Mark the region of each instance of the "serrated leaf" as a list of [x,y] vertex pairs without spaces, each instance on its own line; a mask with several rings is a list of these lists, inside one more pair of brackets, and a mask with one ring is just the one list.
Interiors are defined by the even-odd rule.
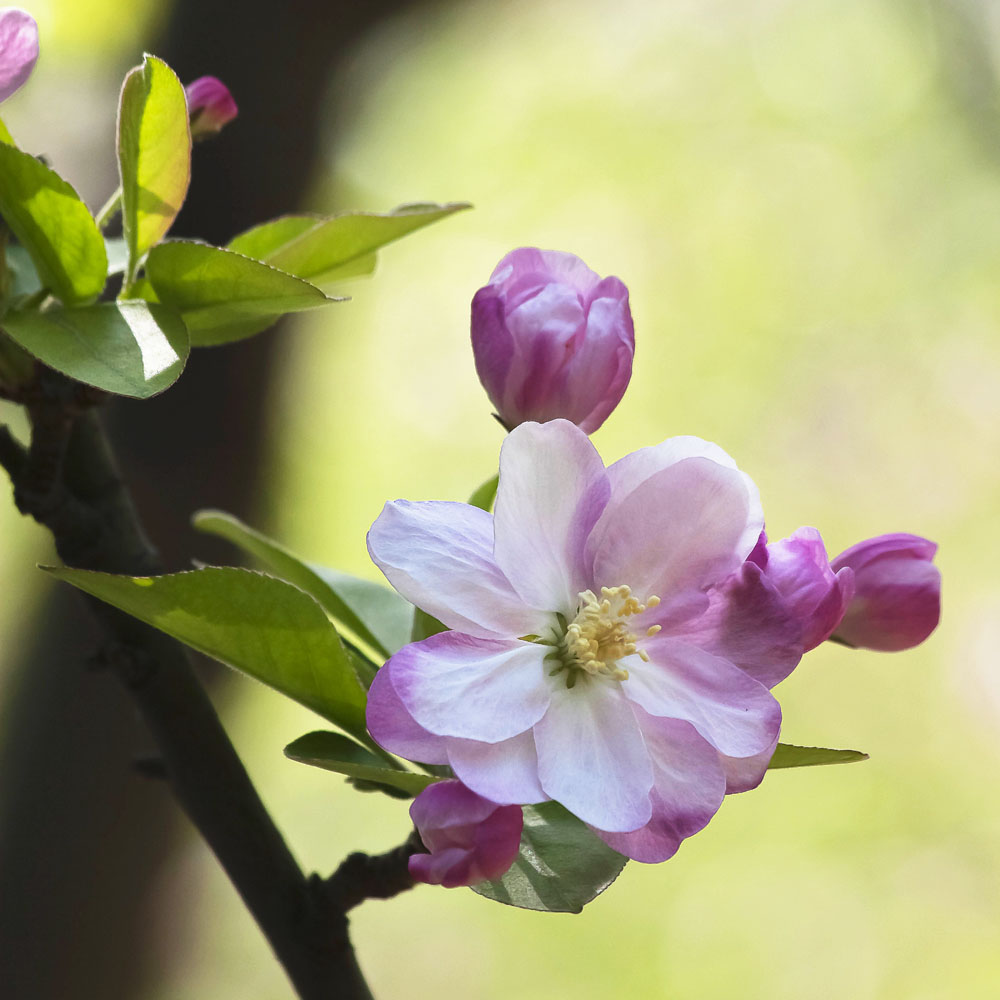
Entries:
[[499,479],[498,475],[494,475],[475,490],[469,500],[469,504],[488,512],[491,510],[495,499],[498,487]]
[[90,212],[71,186],[54,171],[36,158],[4,142],[0,142],[0,210],[10,229],[30,255],[43,285],[66,305],[77,305],[96,299],[106,282],[107,264],[104,241]]
[[466,202],[441,205],[423,203],[402,206],[388,213],[350,212],[325,218],[312,216],[288,216],[265,223],[239,235],[229,244],[230,248],[267,262],[287,272],[321,285],[374,270],[376,250],[416,230],[469,207]]
[[315,731],[300,737],[285,748],[285,755],[293,760],[339,773],[349,777],[388,786],[403,791],[412,797],[439,779],[428,775],[394,769],[386,766],[385,762],[371,752],[339,734],[322,731]]
[[549,802],[523,808],[524,826],[519,854],[512,867],[500,879],[472,886],[473,890],[486,898],[525,909],[553,912],[578,912],[612,883],[629,860],[612,850],[579,820],[558,803]]
[[122,193],[122,224],[128,250],[127,285],[133,278],[144,254],[168,232],[185,199],[190,179],[191,140],[185,91],[173,70],[158,58],[146,54],[142,64],[129,72],[122,87],[118,123],[118,154]]
[[861,751],[820,748],[816,747],[804,747],[779,743],[767,769],[818,766],[854,762],[868,759],[869,755]]
[[366,695],[334,627],[320,607],[301,590],[273,577],[243,569],[211,567],[203,569],[154,577],[129,577],[65,568],[46,568],[49,573],[149,624],[197,650],[243,672],[304,705],[351,734],[368,741],[365,719]]
[[266,264],[232,251],[202,243],[178,240],[161,243],[149,252],[145,272],[160,301],[180,311],[189,329],[193,346],[210,346],[244,338],[269,326],[283,314],[316,308],[341,299],[332,298],[310,283]]
[[248,526],[233,516],[221,511],[209,510],[196,513],[192,521],[196,529],[224,538],[259,560],[274,574],[308,592],[333,619],[386,659],[408,642],[412,606],[393,591],[381,585],[309,563],[296,556],[283,546]]
[[179,316],[172,310],[140,300],[127,300],[40,312],[32,310],[8,313],[2,321],[3,329],[22,347],[47,365],[77,380],[115,394],[137,398],[149,398],[170,386],[183,371],[189,352],[187,331]]

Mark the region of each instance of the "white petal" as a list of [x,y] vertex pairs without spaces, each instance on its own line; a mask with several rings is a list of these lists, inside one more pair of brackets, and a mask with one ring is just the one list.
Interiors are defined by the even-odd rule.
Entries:
[[637,708],[636,712],[653,766],[654,784],[651,794],[652,816],[644,827],[629,833],[596,832],[615,850],[641,862],[656,863],[666,860],[674,854],[683,840],[704,828],[719,808],[726,792],[726,781],[717,751],[687,723],[674,720],[656,719]]
[[548,711],[534,729],[541,783],[547,793],[584,821],[603,830],[618,831],[634,830],[648,822],[651,812],[649,793],[653,778],[649,757],[633,712],[617,681],[581,676],[573,688],[566,688],[562,682],[555,686]]
[[433,733],[495,744],[524,732],[542,717],[549,703],[550,687],[546,682],[544,657],[549,648],[528,642],[481,639],[454,632],[445,632],[405,647],[392,658],[392,682],[401,702],[418,724]]
[[629,585],[641,598],[654,594],[665,599],[684,589],[699,589],[723,579],[740,566],[756,542],[764,521],[753,509],[743,474],[705,458],[689,458],[659,471],[622,499],[614,494],[592,535],[590,545],[594,560],[594,582],[599,586]]
[[489,513],[466,504],[447,502],[412,502],[400,500],[387,504],[367,535],[370,555],[395,589],[404,597],[454,630],[485,638],[506,638],[539,633],[547,627],[548,618],[525,606],[493,559],[493,522]]
[[499,486],[495,508],[495,559],[517,592],[532,607],[551,612],[575,613],[578,592],[591,586],[584,557],[587,539],[607,500],[609,489],[600,457],[583,431],[566,420],[555,420],[544,424],[526,423],[514,428],[501,449]]
[[630,672],[629,679],[623,683],[624,694],[653,716],[689,721],[707,741],[727,756],[746,757],[762,752],[777,738],[781,719],[780,707],[766,687],[729,661],[671,637],[658,637],[646,642],[644,647],[650,658],[650,663],[644,663],[637,657],[630,657],[624,662]]
[[469,788],[491,801],[502,804],[529,804],[544,801],[549,798],[541,787],[538,776],[538,763],[532,732],[526,732],[494,745],[458,739],[448,739],[447,746],[449,762],[457,777]]

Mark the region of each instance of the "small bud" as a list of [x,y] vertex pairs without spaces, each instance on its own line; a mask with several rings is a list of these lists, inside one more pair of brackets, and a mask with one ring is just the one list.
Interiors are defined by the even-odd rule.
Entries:
[[778,592],[787,611],[801,629],[801,652],[807,652],[828,638],[841,620],[854,592],[853,574],[849,568],[831,566],[821,535],[815,528],[802,527],[786,538],[774,543],[762,544],[766,537],[762,535],[750,558],[763,570],[765,580]]
[[836,571],[849,568],[854,572],[855,594],[832,638],[851,646],[883,651],[897,651],[910,648],[924,641],[937,626],[940,616],[941,574],[932,561],[937,548],[935,543],[915,535],[898,533],[879,536],[856,544],[833,559],[830,566]]
[[38,31],[36,21],[26,12],[17,8],[0,8],[0,101],[4,100],[12,94],[27,80],[33,69],[38,57]]
[[474,793],[458,780],[447,780],[430,785],[420,793],[411,805],[410,815],[429,853],[414,854],[409,861],[409,872],[415,880],[448,888],[470,885],[498,878],[510,868],[518,853],[523,823],[521,806],[501,806]]
[[238,115],[238,108],[228,88],[218,78],[211,76],[202,76],[186,86],[190,117],[191,133],[193,140],[217,133]]
[[569,419],[588,434],[599,428],[621,399],[631,376],[634,347],[634,333],[626,286],[616,277],[601,278],[570,253],[523,248],[508,253],[495,268],[490,280],[473,298],[471,333],[477,373],[503,424],[510,430],[524,421],[543,422],[558,418]]

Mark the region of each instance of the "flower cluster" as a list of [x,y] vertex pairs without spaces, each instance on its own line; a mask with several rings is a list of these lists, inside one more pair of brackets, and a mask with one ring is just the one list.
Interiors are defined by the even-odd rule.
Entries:
[[711,820],[727,793],[749,790],[761,781],[778,741],[782,712],[770,690],[792,671],[804,653],[827,639],[875,649],[904,649],[924,639],[938,622],[940,583],[931,542],[906,534],[863,541],[830,561],[818,531],[804,527],[780,542],[768,543],[758,489],[720,447],[694,437],[674,437],[605,466],[588,437],[621,399],[631,371],[632,329],[624,286],[616,279],[600,279],[571,255],[519,249],[506,257],[473,301],[473,341],[479,374],[509,433],[502,447],[495,514],[459,502],[388,502],[368,534],[370,556],[401,595],[442,622],[448,630],[400,649],[377,674],[369,695],[368,728],[382,746],[413,761],[448,766],[459,781],[430,786],[414,803],[412,816],[429,852],[410,862],[414,878],[446,885],[471,884],[512,863],[521,831],[509,809],[556,799],[619,853],[643,862],[662,862]]

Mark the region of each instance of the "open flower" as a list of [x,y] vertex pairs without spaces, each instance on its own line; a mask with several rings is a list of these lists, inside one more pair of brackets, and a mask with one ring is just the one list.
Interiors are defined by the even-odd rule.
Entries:
[[509,869],[518,853],[523,824],[523,814],[520,806],[498,805],[476,794],[456,780],[448,780],[430,785],[420,793],[411,805],[410,815],[428,853],[416,853],[409,859],[408,870],[415,880],[448,888],[472,885],[499,877]]
[[477,291],[472,302],[471,337],[477,373],[502,422],[509,430],[523,422],[566,418],[592,434],[619,403],[630,379],[634,349],[634,334],[626,287],[617,277],[600,278],[577,256],[563,252],[521,248],[508,253],[496,267],[488,284]]
[[22,86],[32,72],[39,54],[37,24],[30,14],[18,8],[0,8],[0,101],[4,100]]
[[879,536],[856,544],[836,557],[830,565],[839,572],[854,571],[855,593],[832,637],[848,645],[882,651],[897,651],[910,648],[924,641],[937,626],[940,616],[941,574],[932,561],[938,547],[934,542],[912,534],[898,533]]
[[465,786],[495,803],[516,805],[555,799],[590,825],[612,848],[641,861],[663,861],[713,817],[726,793],[758,782],[779,734],[781,712],[766,682],[768,649],[794,646],[793,622],[778,615],[751,627],[744,609],[733,607],[722,584],[741,570],[764,524],[757,489],[720,448],[696,438],[675,438],[627,456],[606,469],[584,432],[566,420],[521,424],[502,446],[495,515],[458,502],[388,503],[369,533],[369,553],[399,593],[453,629],[402,648],[378,673],[369,694],[368,727],[383,747],[414,760],[449,765]]

